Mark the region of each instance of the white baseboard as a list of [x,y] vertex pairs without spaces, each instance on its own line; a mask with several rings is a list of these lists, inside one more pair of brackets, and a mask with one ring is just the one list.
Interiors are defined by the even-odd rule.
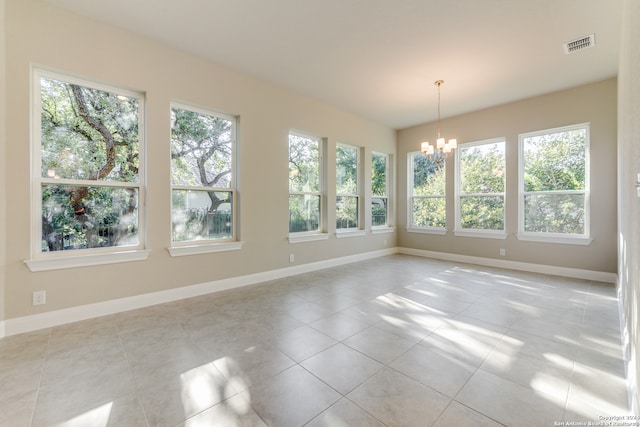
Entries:
[[520,262],[505,260],[479,257],[448,253],[431,251],[399,247],[398,253],[404,254],[464,263],[515,270],[568,277],[602,282],[614,284],[617,282],[617,274],[613,273],[571,268],[553,266]]
[[0,338],[88,319],[174,301],[241,287],[304,273],[398,253],[396,248],[390,248],[321,261],[293,266],[249,275],[241,276],[140,295],[74,307],[0,321]]

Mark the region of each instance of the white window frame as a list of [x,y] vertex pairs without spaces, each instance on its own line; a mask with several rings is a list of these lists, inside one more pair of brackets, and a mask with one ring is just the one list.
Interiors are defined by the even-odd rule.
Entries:
[[[454,235],[461,237],[471,237],[501,239],[506,239],[507,236],[506,229],[506,139],[502,137],[460,144],[456,150],[455,157],[456,170],[455,177],[455,184],[454,188],[455,194],[454,200],[455,216],[455,222]],[[503,178],[504,182],[503,187],[505,191],[498,193],[462,194],[462,182],[461,153],[464,148],[478,147],[484,145],[490,145],[503,143],[503,167],[505,171]],[[478,229],[470,229],[462,227],[461,209],[461,198],[464,196],[477,196],[482,197],[487,196],[502,196],[504,205],[503,212],[503,230]]]
[[371,180],[370,185],[373,186],[373,156],[380,156],[385,158],[385,192],[384,196],[376,195],[373,194],[373,188],[370,189],[371,193],[371,199],[375,198],[386,199],[386,223],[381,225],[373,226],[373,206],[372,202],[370,207],[371,223],[371,230],[373,234],[396,231],[391,225],[391,207],[390,203],[391,187],[391,177],[390,154],[373,151],[371,154]]
[[[446,184],[444,194],[440,195],[420,196],[415,196],[413,192],[414,190],[414,157],[418,155],[425,155],[420,151],[415,151],[407,153],[407,176],[408,180],[407,185],[408,194],[407,205],[407,226],[406,231],[416,233],[436,234],[443,235],[447,233],[446,222],[446,210],[447,206],[446,189]],[[443,199],[445,202],[445,226],[441,227],[425,226],[418,226],[413,223],[413,202],[414,198],[429,199]],[[445,178],[446,180],[446,161],[443,160],[442,168],[444,169]]]
[[[325,229],[327,220],[326,215],[326,170],[325,161],[326,139],[302,131],[291,129],[288,134],[287,140],[288,154],[290,149],[289,138],[292,135],[313,140],[317,142],[319,151],[318,168],[318,192],[293,192],[289,189],[289,195],[307,195],[319,197],[319,222],[317,230],[294,232],[289,232],[288,243],[301,243],[328,239],[328,234]],[[287,210],[290,218],[289,205]]]
[[[518,178],[519,182],[518,213],[518,234],[515,236],[520,240],[526,241],[581,245],[586,245],[590,244],[592,240],[590,236],[590,123],[583,123],[578,124],[519,134],[519,174]],[[524,142],[526,138],[545,135],[572,131],[585,129],[585,190],[576,190],[545,192],[524,192]],[[524,200],[525,196],[532,193],[543,194],[584,194],[584,234],[573,234],[538,232],[526,232],[524,229],[524,207]]]
[[[363,219],[362,198],[361,196],[362,192],[361,188],[363,179],[362,180],[361,153],[362,148],[348,144],[338,142],[336,145],[336,201],[335,208],[337,217],[337,201],[339,197],[350,197],[356,199],[356,205],[358,210],[356,219],[357,223],[357,227],[345,228],[338,228],[337,223],[336,224],[336,236],[339,237],[355,236],[364,235],[363,226]],[[356,194],[346,193],[338,193],[337,170],[337,148],[340,147],[347,148],[356,152]]]
[[[145,249],[145,149],[145,95],[141,92],[137,92],[68,75],[37,68],[32,68],[31,73],[31,191],[31,252],[30,259],[24,261],[31,271],[45,271],[144,260],[148,258],[150,251]],[[137,182],[96,181],[63,179],[41,176],[41,93],[40,84],[41,78],[47,78],[128,97],[139,99],[138,121],[139,129],[139,161]],[[42,225],[41,221],[42,199],[42,184],[76,184],[82,186],[94,186],[118,188],[136,188],[138,192],[138,244],[129,246],[93,248],[54,252],[42,252]]]
[[[231,193],[232,237],[225,239],[207,239],[175,242],[170,238],[171,244],[168,250],[171,256],[183,256],[219,252],[239,250],[243,247],[244,242],[238,240],[238,220],[239,204],[237,186],[237,137],[238,117],[236,116],[217,112],[213,110],[185,103],[177,102],[171,102],[170,106],[170,110],[175,109],[185,110],[203,115],[220,118],[232,122],[231,141],[231,165],[232,169],[229,187],[180,186],[172,185],[170,191],[177,190],[208,191],[215,190]],[[172,213],[172,206],[170,201],[169,209]],[[170,171],[172,166],[170,159]]]

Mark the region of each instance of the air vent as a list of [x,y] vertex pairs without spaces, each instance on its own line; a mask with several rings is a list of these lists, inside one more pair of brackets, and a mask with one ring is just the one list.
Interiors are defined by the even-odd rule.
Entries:
[[594,33],[589,35],[563,44],[564,48],[565,54],[569,54],[591,47],[595,45],[595,37]]

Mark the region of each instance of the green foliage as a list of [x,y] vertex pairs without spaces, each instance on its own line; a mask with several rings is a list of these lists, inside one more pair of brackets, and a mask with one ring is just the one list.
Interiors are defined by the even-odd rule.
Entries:
[[461,228],[466,229],[489,230],[504,230],[504,205],[505,167],[504,142],[493,143],[460,148],[460,208]]
[[524,156],[524,188],[525,192],[542,191],[584,190],[586,186],[586,132],[583,128],[571,131],[525,138],[523,142]]
[[319,177],[320,163],[320,145],[318,140],[293,134],[289,134],[289,192],[318,192],[320,187]]
[[444,161],[438,163],[435,158],[427,156],[422,153],[416,153],[412,155],[413,177],[412,218],[412,225],[420,227],[445,227],[446,223],[446,202],[445,198],[446,182],[445,166]]
[[289,195],[289,212],[290,216],[289,221],[289,232],[302,232],[315,231],[319,230],[320,224],[320,196],[295,194]]
[[358,180],[357,173],[357,149],[340,145],[336,145],[336,194],[357,194],[357,184]]
[[372,153],[372,196],[387,196],[387,156],[380,154]]
[[358,228],[358,198],[356,197],[340,196],[336,198],[336,227],[339,229],[354,228]]
[[536,194],[525,194],[524,205],[524,231],[572,234],[584,234],[585,199],[587,158],[586,153],[587,148],[586,129],[576,129],[552,134],[528,137],[523,140],[524,160],[524,191]]
[[172,125],[171,130],[172,185],[229,188],[231,184],[233,140],[232,140],[233,122],[228,119],[172,107],[171,114]]

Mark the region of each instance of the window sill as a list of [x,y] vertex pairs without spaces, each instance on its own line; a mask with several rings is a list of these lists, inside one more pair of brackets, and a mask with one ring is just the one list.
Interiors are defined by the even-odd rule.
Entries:
[[396,231],[396,227],[381,226],[379,227],[372,227],[371,229],[371,233],[374,234],[393,233]]
[[406,231],[410,233],[434,234],[439,235],[445,235],[448,233],[447,232],[446,228],[442,228],[418,227],[408,227],[407,226]]
[[344,230],[336,231],[336,238],[341,238],[356,237],[363,236],[367,235],[365,230],[356,229],[350,230],[346,229]]
[[288,239],[290,244],[309,242],[315,241],[328,240],[329,236],[327,233],[319,233],[307,234],[305,233],[300,235],[296,234],[291,234]]
[[205,244],[185,246],[178,246],[167,248],[168,251],[172,257],[185,256],[201,254],[221,252],[240,250],[245,242],[242,241],[236,241],[232,242],[226,242]]
[[505,239],[509,236],[503,231],[478,230],[459,230],[454,232],[455,237],[470,237],[475,238],[498,239]]
[[585,246],[590,244],[593,239],[586,237],[570,237],[554,235],[553,236],[549,236],[526,234],[517,234],[516,236],[518,240],[545,243],[564,244],[577,245],[581,245]]
[[100,254],[78,255],[52,258],[33,259],[24,261],[28,268],[33,272],[74,268],[101,265],[127,262],[142,261],[147,259],[151,251],[149,250],[132,250],[130,251],[116,252]]

